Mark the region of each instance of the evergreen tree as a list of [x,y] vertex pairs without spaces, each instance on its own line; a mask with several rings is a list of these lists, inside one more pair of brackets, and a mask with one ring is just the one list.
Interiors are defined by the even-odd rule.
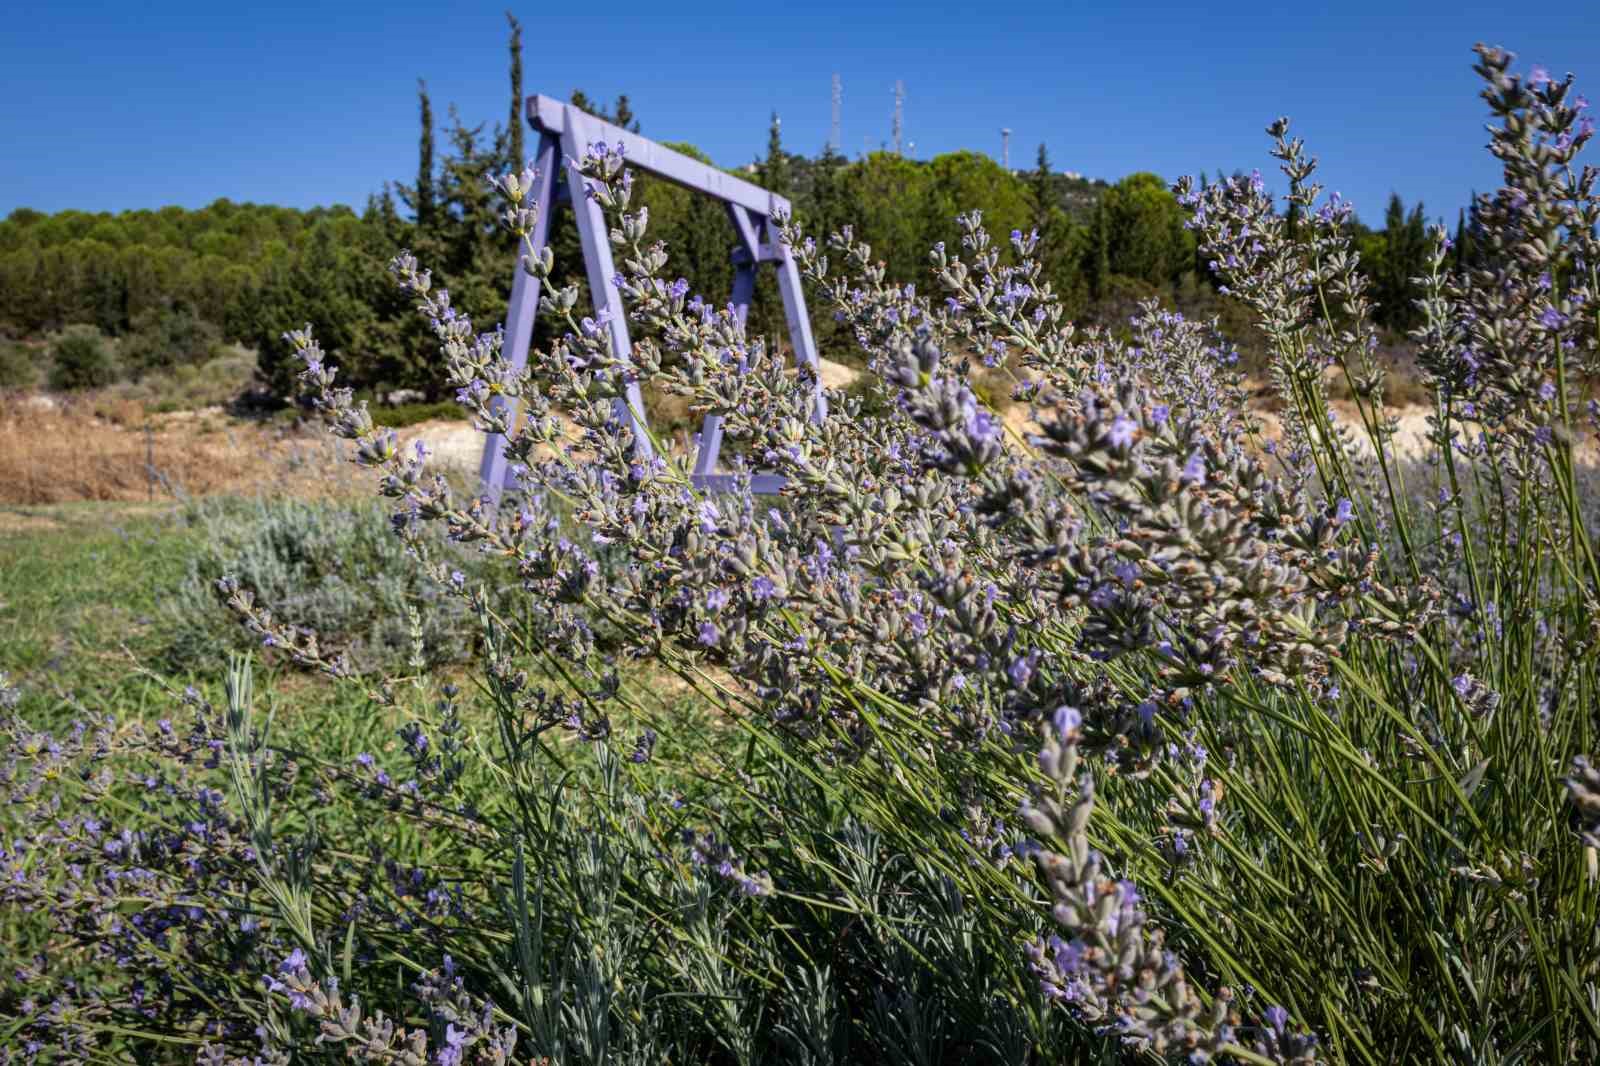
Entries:
[[623,129],[635,133],[640,132],[640,125],[631,108],[630,101],[627,94],[620,94],[613,108],[614,114],[613,123]]
[[1398,193],[1392,194],[1386,209],[1380,265],[1373,272],[1378,305],[1377,320],[1393,329],[1408,330],[1420,322],[1420,311],[1415,307],[1416,291],[1415,279],[1426,269],[1429,242],[1423,204],[1419,201],[1408,214]]
[[1045,239],[1049,228],[1052,209],[1057,206],[1047,148],[1045,144],[1041,142],[1038,147],[1036,165],[1029,178],[1029,189],[1033,207],[1033,225],[1040,235],[1041,241]]
[[1122,179],[1102,194],[1103,223],[1109,268],[1107,273],[1141,280],[1159,289],[1176,282],[1193,266],[1195,238],[1184,226],[1185,213],[1162,178],[1150,173],[1138,173]]
[[1465,224],[1465,209],[1459,209],[1458,214],[1458,221],[1453,241],[1455,257],[1454,262],[1454,268],[1457,275],[1461,275],[1465,273],[1467,261],[1467,238]]
[[763,162],[759,164],[758,171],[763,187],[780,195],[787,196],[792,186],[790,162],[781,142],[781,121],[777,113],[773,111],[770,124],[767,153]]
[[595,102],[579,89],[573,89],[569,99],[570,103],[585,112],[603,121],[635,133],[640,132],[640,123],[632,110],[630,100],[627,94],[619,95],[611,111],[608,111]]
[[1082,251],[1074,248],[1074,225],[1062,206],[1058,183],[1052,170],[1046,145],[1041,143],[1038,148],[1035,168],[1028,174],[1028,185],[1032,227],[1038,235],[1035,257],[1041,265],[1041,280],[1048,283],[1071,314],[1084,303],[1084,278],[1079,266]]
[[1108,291],[1111,271],[1109,247],[1110,243],[1106,208],[1103,199],[1097,203],[1091,226],[1089,257],[1087,271],[1091,296],[1096,300],[1104,298]]
[[419,154],[417,177],[410,201],[418,228],[425,232],[431,231],[435,223],[436,192],[434,181],[434,134],[431,101],[424,81],[418,79],[420,123]]
[[524,135],[526,121],[523,102],[522,29],[520,22],[508,11],[506,15],[511,31],[509,46],[510,58],[510,89],[511,93],[509,119],[507,131],[508,143],[508,170],[519,171],[528,161],[525,154]]
[[503,317],[507,287],[510,281],[513,251],[503,239],[503,232],[497,217],[498,198],[489,184],[500,168],[501,152],[496,144],[484,145],[483,126],[467,127],[452,104],[448,134],[451,151],[441,167],[439,194],[441,230],[435,270],[448,279],[453,301],[485,329]]
[[849,222],[849,210],[841,177],[845,168],[849,166],[848,161],[830,142],[814,162],[802,160],[800,173],[808,179],[804,187],[797,190],[796,211],[807,231],[820,241]]

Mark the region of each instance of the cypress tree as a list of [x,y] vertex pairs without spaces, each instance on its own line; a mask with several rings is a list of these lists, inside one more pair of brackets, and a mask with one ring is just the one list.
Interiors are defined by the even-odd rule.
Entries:
[[780,195],[787,195],[792,184],[788,157],[781,144],[781,122],[777,113],[773,111],[769,128],[769,138],[766,157],[760,167],[760,173],[764,187]]
[[611,111],[605,110],[580,89],[573,89],[569,101],[581,110],[603,121],[634,133],[640,132],[640,125],[635,114],[631,108],[631,103],[627,94],[619,95]]
[[418,227],[425,232],[431,230],[435,221],[434,148],[433,113],[425,82],[419,78],[418,84],[420,115],[419,159],[413,206]]
[[1108,288],[1110,272],[1109,239],[1107,214],[1102,200],[1096,204],[1091,233],[1092,248],[1090,253],[1089,274],[1090,287],[1093,297],[1098,300],[1104,297]]
[[522,29],[519,21],[508,11],[506,15],[511,31],[509,47],[510,55],[510,85],[511,93],[508,132],[509,170],[520,170],[528,161],[525,154],[524,135],[522,46]]
[[614,124],[627,131],[636,133],[640,131],[639,123],[631,108],[630,100],[627,94],[620,94],[614,106]]
[[1033,202],[1033,223],[1043,240],[1046,237],[1052,209],[1056,206],[1049,158],[1046,145],[1041,142],[1038,147],[1035,169],[1031,172],[1029,181],[1030,191]]

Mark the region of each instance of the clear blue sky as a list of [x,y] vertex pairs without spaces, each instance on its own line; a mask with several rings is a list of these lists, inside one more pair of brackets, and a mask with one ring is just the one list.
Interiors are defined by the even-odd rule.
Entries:
[[[905,134],[920,158],[965,147],[1000,154],[999,126],[1013,128],[1012,165],[1028,167],[1043,140],[1056,167],[1110,179],[1141,169],[1171,178],[1198,169],[1270,168],[1260,130],[1275,114],[1286,113],[1324,163],[1323,179],[1377,224],[1391,189],[1451,219],[1471,191],[1496,184],[1468,50],[1477,39],[1501,44],[1558,74],[1572,69],[1600,102],[1600,19],[1487,3],[1346,2],[1319,13],[1289,4],[861,3],[679,5],[603,2],[513,7],[525,26],[525,89],[564,96],[577,87],[604,101],[628,92],[648,137],[695,142],[723,166],[748,162],[764,150],[769,113],[778,110],[789,147],[813,154],[828,136],[830,75],[844,79],[843,148],[851,157],[888,139],[894,80],[906,83]],[[0,216],[15,208],[103,210],[204,205],[217,197],[300,206],[362,202],[388,178],[409,178],[415,169],[416,78],[427,79],[439,115],[454,101],[468,121],[504,121],[508,97],[503,5],[121,3],[14,6],[0,35]]]

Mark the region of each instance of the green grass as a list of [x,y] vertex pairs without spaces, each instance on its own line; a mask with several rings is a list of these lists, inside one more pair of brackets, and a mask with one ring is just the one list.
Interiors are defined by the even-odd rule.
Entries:
[[46,507],[6,508],[0,516],[0,614],[0,662],[23,686],[28,700],[57,706],[75,700],[122,706],[141,704],[152,684],[134,674],[129,655],[141,661],[161,645],[161,596],[181,579],[195,545],[193,535],[171,520],[172,508],[88,503]]
[[[227,648],[219,644],[214,663],[193,663],[174,669],[167,652],[181,627],[168,607],[189,573],[192,561],[206,550],[204,527],[184,520],[178,504],[140,505],[85,503],[42,507],[9,507],[0,513],[0,665],[24,691],[22,713],[40,727],[51,728],[89,712],[148,721],[172,713],[172,701],[163,685],[179,690],[191,683],[214,696],[226,662]],[[297,714],[317,715],[350,704],[351,690],[307,683],[299,673],[269,662],[260,666],[263,692],[281,683],[294,691]],[[211,606],[211,622],[226,624],[226,612],[220,604]]]

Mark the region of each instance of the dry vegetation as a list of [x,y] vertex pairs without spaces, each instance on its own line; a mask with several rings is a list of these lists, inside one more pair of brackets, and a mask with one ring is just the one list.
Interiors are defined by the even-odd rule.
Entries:
[[[286,419],[241,418],[214,407],[172,412],[131,396],[125,386],[84,393],[0,392],[0,505],[19,506],[91,501],[139,502],[179,495],[245,494],[271,489],[307,498],[364,490],[370,486],[351,484],[352,473],[321,429]],[[443,464],[467,474],[476,469],[482,439],[466,421],[434,419],[400,430],[402,441],[423,439]],[[694,421],[676,398],[656,397],[649,403],[652,424],[667,445],[687,457]],[[981,393],[1005,412],[1006,420],[1021,432],[1027,426],[1027,409],[1008,402],[1009,382],[992,371],[977,382]],[[1421,446],[1427,409],[1412,402],[1397,409],[1408,445]],[[860,371],[824,360],[823,379],[827,387],[855,391]],[[1273,427],[1269,388],[1256,389],[1252,400]],[[1354,419],[1354,411],[1336,400],[1342,414]]]
[[13,395],[0,398],[0,505],[33,505],[85,501],[141,501],[179,494],[201,495],[250,491],[279,487],[303,496],[320,496],[341,491],[349,482],[319,433],[304,432],[287,425],[233,418],[216,409],[160,415],[147,414],[143,406],[131,401],[92,397],[70,398]]

